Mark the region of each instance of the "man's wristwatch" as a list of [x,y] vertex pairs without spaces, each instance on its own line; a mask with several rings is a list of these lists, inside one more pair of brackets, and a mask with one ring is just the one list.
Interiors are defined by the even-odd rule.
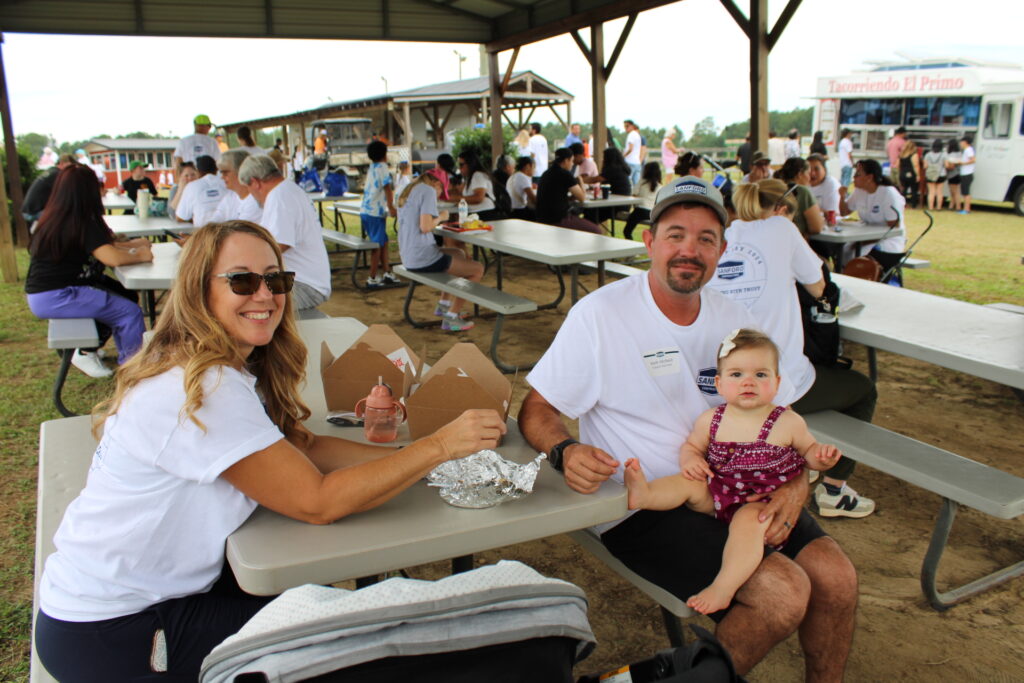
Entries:
[[568,438],[552,447],[548,454],[548,458],[552,467],[559,472],[563,472],[563,454],[565,449],[572,445],[580,443],[578,441],[572,438]]

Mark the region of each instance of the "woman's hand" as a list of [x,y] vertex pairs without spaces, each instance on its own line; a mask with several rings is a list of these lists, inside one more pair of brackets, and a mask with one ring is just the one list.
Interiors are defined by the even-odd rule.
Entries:
[[500,438],[507,430],[505,423],[497,412],[493,410],[474,409],[465,411],[457,418],[438,430],[432,437],[446,454],[446,460],[462,458],[482,450],[495,448]]

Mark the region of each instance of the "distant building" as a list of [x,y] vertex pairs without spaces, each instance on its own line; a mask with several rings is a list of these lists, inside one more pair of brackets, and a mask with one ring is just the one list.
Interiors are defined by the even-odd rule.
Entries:
[[130,163],[137,160],[147,163],[146,175],[157,185],[173,183],[173,169],[172,158],[178,139],[158,139],[126,138],[120,139],[98,138],[90,141],[84,148],[94,164],[102,164],[106,174],[105,189],[116,188],[129,176],[128,168]]

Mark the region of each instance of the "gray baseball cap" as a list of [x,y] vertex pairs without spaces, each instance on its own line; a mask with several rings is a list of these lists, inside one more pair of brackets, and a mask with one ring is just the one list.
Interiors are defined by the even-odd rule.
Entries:
[[652,210],[650,219],[653,224],[668,207],[681,203],[694,203],[703,204],[715,212],[723,226],[727,223],[728,219],[720,191],[710,183],[695,176],[683,176],[662,187],[657,194],[655,204]]

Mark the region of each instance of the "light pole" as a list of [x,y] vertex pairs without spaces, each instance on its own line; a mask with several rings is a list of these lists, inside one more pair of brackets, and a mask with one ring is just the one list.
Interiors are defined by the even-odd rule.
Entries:
[[384,82],[385,92],[385,97],[387,98],[389,94],[388,89],[388,82],[386,78],[382,76],[381,75],[380,79]]
[[462,63],[466,61],[467,58],[461,54],[458,50],[453,50],[454,54],[458,57],[458,64],[459,80],[463,79],[462,78]]

